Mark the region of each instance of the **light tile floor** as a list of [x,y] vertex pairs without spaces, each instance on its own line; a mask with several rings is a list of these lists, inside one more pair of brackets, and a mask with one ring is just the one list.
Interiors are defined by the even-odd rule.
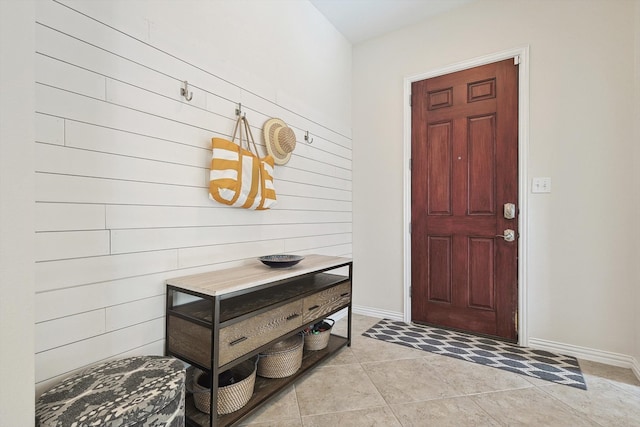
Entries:
[[[352,347],[344,349],[282,393],[241,425],[257,427],[293,427],[378,426],[382,427],[411,426],[640,426],[640,383],[631,370],[580,360],[580,364],[588,386],[586,391],[430,353],[404,347],[361,336],[363,332],[380,319],[354,314],[352,328]],[[341,320],[333,327],[336,333],[346,335],[346,320]]]

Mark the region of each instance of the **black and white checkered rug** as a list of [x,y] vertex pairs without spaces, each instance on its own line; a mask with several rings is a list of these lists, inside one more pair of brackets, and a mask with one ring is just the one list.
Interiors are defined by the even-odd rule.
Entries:
[[491,339],[438,328],[384,319],[363,333],[364,336],[451,357],[537,378],[586,390],[586,384],[576,358],[523,347]]

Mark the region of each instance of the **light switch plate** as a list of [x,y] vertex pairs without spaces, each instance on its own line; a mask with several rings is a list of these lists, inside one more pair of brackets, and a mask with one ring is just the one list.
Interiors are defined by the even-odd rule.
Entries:
[[551,193],[551,177],[534,177],[532,181],[532,193]]

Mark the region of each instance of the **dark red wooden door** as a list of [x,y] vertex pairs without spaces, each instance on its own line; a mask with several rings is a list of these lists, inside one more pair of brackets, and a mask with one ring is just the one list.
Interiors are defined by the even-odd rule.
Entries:
[[[412,83],[412,232],[411,236],[412,294],[412,321],[495,336],[513,341],[517,340],[517,259],[518,219],[517,212],[518,190],[518,67],[511,59]],[[516,203],[515,216],[509,220],[504,210],[504,203]],[[514,230],[515,239],[507,242],[502,236],[509,229]]]

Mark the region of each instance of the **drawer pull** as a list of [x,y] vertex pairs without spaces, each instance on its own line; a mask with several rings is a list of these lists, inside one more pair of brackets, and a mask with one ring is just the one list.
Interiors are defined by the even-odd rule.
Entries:
[[287,321],[298,317],[301,315],[297,313],[290,315],[286,318]]
[[247,337],[242,337],[230,342],[229,345],[231,346],[235,346],[233,345],[239,344],[239,343],[244,341],[247,340]]
[[351,293],[349,292],[344,292],[346,293],[342,293],[340,296],[340,297],[344,297],[349,295]]
[[320,305],[315,305],[311,307],[308,309],[310,311],[316,309],[320,307]]

